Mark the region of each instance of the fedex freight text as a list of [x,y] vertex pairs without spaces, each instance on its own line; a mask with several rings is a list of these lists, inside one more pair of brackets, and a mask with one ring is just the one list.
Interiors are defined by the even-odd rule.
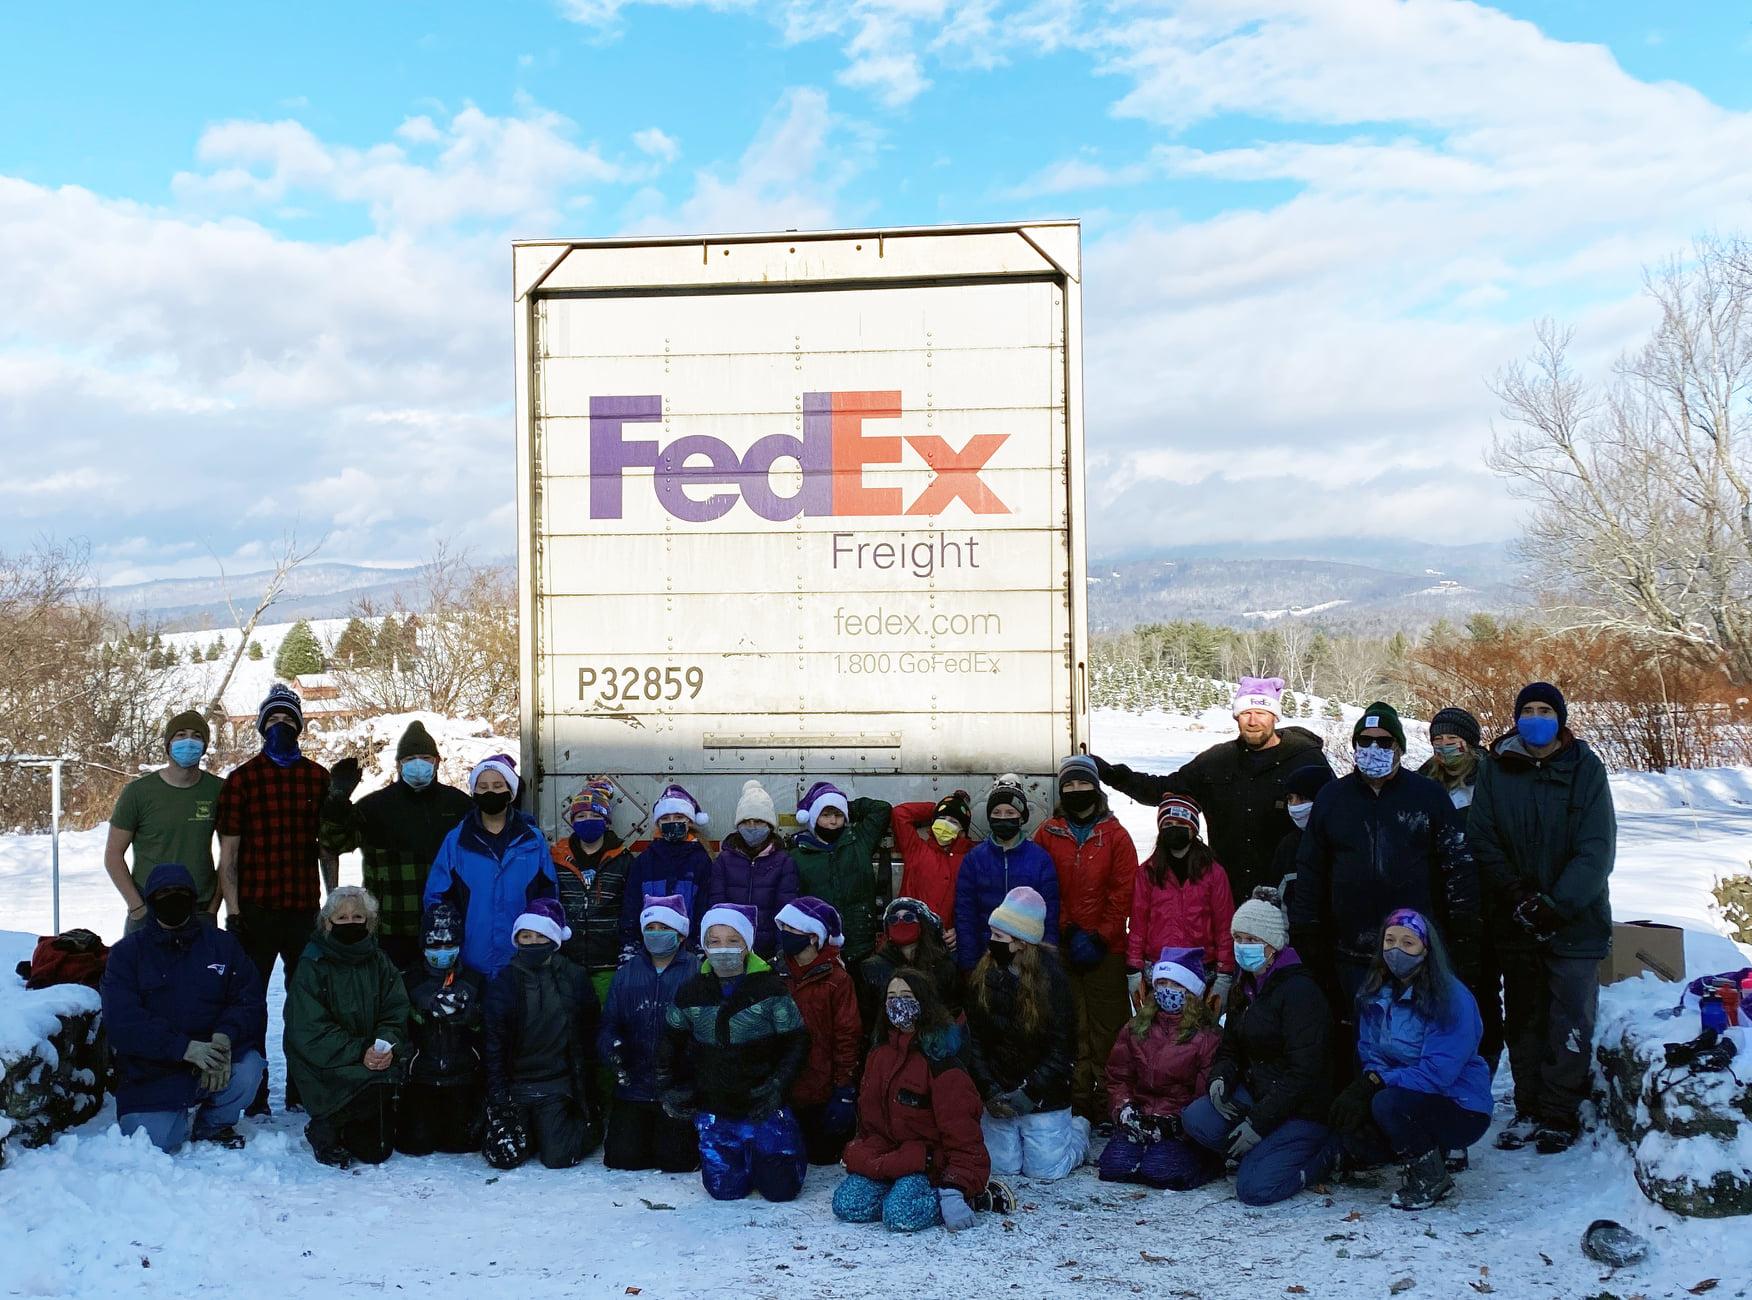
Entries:
[[971,569],[980,567],[977,555],[978,539],[970,534],[964,540],[951,540],[943,534],[933,534],[926,540],[908,540],[909,535],[901,534],[896,538],[879,542],[855,541],[853,533],[835,533],[831,535],[833,568],[885,570],[905,569],[918,578],[927,579],[943,569]]

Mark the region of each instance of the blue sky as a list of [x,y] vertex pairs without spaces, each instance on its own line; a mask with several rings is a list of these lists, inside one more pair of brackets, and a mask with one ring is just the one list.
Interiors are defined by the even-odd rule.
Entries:
[[444,537],[499,555],[514,548],[505,277],[510,237],[1079,217],[1085,221],[1088,430],[1097,551],[1161,543],[1369,534],[1471,540],[1512,534],[1516,507],[1481,463],[1494,406],[1484,380],[1528,345],[1532,320],[1553,313],[1577,324],[1580,361],[1599,367],[1648,327],[1640,269],[1706,232],[1752,226],[1752,17],[1739,6],[1552,0],[1491,7],[1455,0],[1173,0],[1105,5],[989,0],[558,0],[512,4],[88,7],[72,20],[39,6],[11,11],[0,66],[0,343],[1,551],[43,535],[87,537],[101,576],[118,581],[250,562],[289,528],[328,536],[330,558],[410,563]]

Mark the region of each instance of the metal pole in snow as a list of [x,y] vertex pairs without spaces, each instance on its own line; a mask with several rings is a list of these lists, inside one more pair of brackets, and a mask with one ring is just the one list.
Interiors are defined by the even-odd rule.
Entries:
[[60,906],[60,869],[59,832],[62,809],[62,782],[63,760],[58,758],[50,763],[51,777],[51,864],[52,886],[52,931],[58,935],[61,931]]

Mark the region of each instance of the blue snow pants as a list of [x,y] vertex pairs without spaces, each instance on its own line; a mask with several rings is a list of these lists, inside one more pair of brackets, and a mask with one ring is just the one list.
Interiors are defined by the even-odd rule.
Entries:
[[760,1119],[720,1116],[702,1112],[694,1118],[699,1135],[703,1187],[714,1200],[740,1200],[757,1190],[769,1202],[793,1201],[800,1192],[808,1166],[803,1135],[789,1107]]

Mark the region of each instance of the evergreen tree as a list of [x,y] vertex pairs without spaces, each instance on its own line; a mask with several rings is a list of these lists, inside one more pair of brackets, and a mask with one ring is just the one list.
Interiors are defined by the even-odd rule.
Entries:
[[320,645],[308,621],[301,619],[288,631],[275,659],[275,672],[278,677],[289,680],[298,676],[323,672],[325,664]]
[[348,664],[369,663],[376,650],[376,639],[370,626],[360,617],[354,616],[349,619],[335,646],[334,655],[337,660]]
[[252,661],[261,661],[264,657],[264,651],[260,642],[256,640],[252,640],[249,645],[247,652],[248,658]]

